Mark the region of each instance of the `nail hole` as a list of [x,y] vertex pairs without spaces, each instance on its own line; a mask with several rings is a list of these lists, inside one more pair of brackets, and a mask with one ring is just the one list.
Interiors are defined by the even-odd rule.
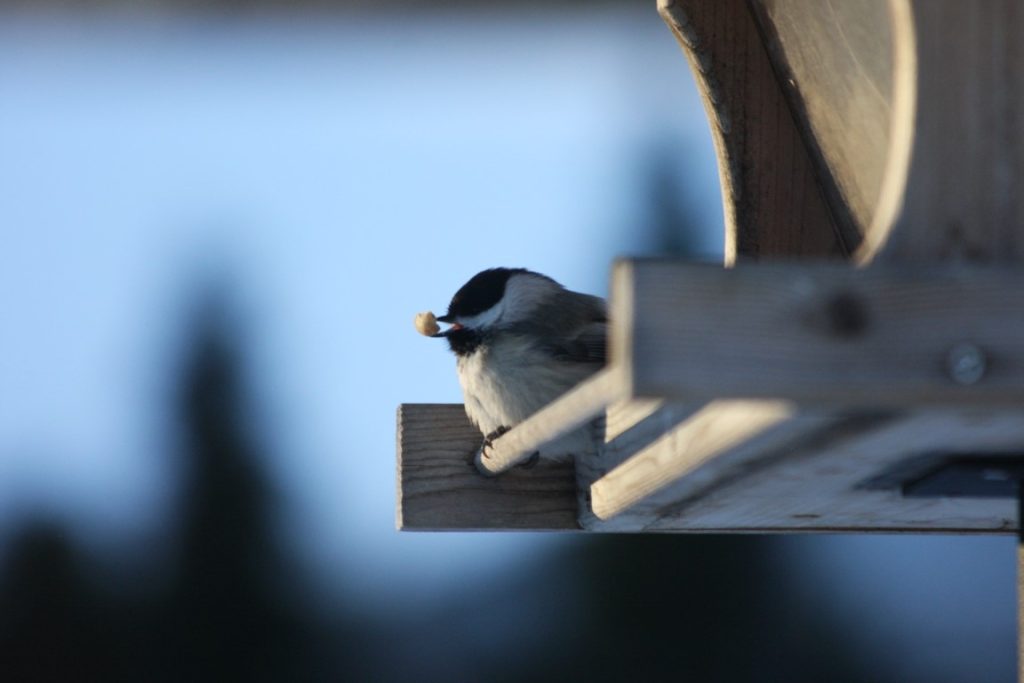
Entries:
[[868,325],[868,314],[863,304],[859,298],[849,293],[840,293],[833,296],[826,305],[826,310],[829,327],[833,334],[842,337],[854,337],[863,333]]

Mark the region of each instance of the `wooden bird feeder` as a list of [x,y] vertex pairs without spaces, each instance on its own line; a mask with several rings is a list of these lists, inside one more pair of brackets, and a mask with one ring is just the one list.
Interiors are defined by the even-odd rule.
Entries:
[[[544,529],[645,532],[1019,532],[1018,483],[1024,474],[1024,12],[1015,0],[866,0],[849,4],[791,0],[660,0],[659,12],[682,46],[703,97],[718,157],[726,221],[726,268],[664,260],[619,261],[612,270],[609,366],[499,439],[488,462],[471,462],[481,438],[459,405],[402,405],[398,417],[398,526],[402,529]],[[575,455],[575,464],[510,469],[561,434],[582,427],[593,430],[593,449]]]

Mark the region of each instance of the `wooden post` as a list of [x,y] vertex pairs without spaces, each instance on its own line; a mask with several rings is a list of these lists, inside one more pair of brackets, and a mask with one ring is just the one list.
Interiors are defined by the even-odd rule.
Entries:
[[1017,535],[1017,590],[1018,612],[1018,682],[1024,683],[1024,482],[1017,482],[1017,524],[1018,528]]

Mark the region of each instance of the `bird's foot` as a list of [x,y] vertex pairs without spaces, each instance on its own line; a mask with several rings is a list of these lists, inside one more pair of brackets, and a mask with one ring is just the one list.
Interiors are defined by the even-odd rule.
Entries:
[[[479,452],[481,457],[484,459],[490,458],[490,451],[495,440],[509,431],[512,427],[502,425],[485,436]],[[540,455],[540,451],[535,451],[528,459],[517,466],[524,469],[529,469],[535,466],[539,460]]]
[[486,459],[490,457],[490,450],[493,446],[493,441],[509,431],[510,431],[511,427],[503,425],[497,428],[486,435],[480,448],[481,457]]
[[485,436],[484,441],[485,445],[492,445],[493,440],[498,438],[506,433],[511,430],[511,427],[503,425],[497,428]]

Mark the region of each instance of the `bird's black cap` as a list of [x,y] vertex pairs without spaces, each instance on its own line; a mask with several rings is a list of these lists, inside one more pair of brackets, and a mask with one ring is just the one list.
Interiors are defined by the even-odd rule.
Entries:
[[490,308],[500,301],[504,293],[508,280],[512,275],[531,272],[524,268],[493,268],[482,271],[474,276],[457,291],[450,302],[446,315],[438,317],[438,321],[451,324],[456,316],[467,317],[476,315]]

